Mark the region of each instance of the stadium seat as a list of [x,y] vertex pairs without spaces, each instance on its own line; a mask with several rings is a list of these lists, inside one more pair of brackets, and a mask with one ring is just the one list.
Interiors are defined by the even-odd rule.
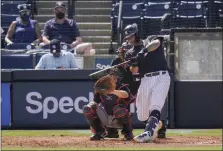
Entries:
[[1,14],[1,26],[4,27],[9,27],[13,21],[15,21],[17,19],[18,15],[11,15],[5,14]]
[[35,58],[35,67],[37,65],[41,57],[45,54],[47,54],[47,52],[45,53],[36,53]]
[[[130,24],[137,23],[138,25],[139,30],[141,30],[142,26],[142,13],[144,5],[144,3],[125,3],[124,1],[122,9],[122,25],[123,29],[126,25]],[[112,40],[114,41],[118,40],[116,39],[117,33],[117,27],[119,11],[119,4],[116,4],[112,10],[111,18],[112,26]]]
[[221,1],[214,1],[214,8],[216,12],[215,18],[214,16],[213,19],[214,17],[214,22],[216,27],[223,27],[223,2]]
[[32,69],[33,67],[33,56],[31,55],[22,54],[22,55],[17,54],[15,55],[2,55],[1,58],[1,68],[4,69]]
[[0,2],[5,3],[14,3],[19,4],[26,3],[27,0],[3,0]]
[[174,12],[173,19],[173,23],[175,23],[171,25],[174,27],[183,28],[189,28],[193,27],[198,28],[202,28],[206,27],[207,23],[206,22],[206,10],[207,12],[206,8],[202,2],[198,2],[180,1],[182,2],[178,3],[177,7]]
[[2,3],[1,6],[1,14],[11,14],[18,15],[19,13],[18,7],[17,9],[18,4],[12,3]]
[[148,3],[161,3],[170,2],[170,0],[148,0],[147,4]]
[[15,43],[11,45],[5,47],[6,49],[13,50],[26,49],[34,49],[34,46],[31,46],[30,43]]
[[144,17],[144,27],[143,29],[144,37],[147,37],[149,35],[160,34],[161,29],[164,28],[170,28],[168,24],[166,26],[168,27],[162,27],[161,22],[162,17],[167,13],[172,14],[172,3],[170,2],[165,2],[161,3],[161,2],[159,3],[148,3],[148,4],[145,9],[143,17]]

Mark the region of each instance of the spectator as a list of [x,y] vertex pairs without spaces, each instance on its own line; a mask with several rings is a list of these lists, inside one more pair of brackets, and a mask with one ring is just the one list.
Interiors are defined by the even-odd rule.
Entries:
[[52,20],[47,21],[44,28],[43,37],[44,44],[49,44],[51,39],[57,39],[64,43],[71,44],[71,47],[75,49],[77,55],[78,54],[90,54],[90,50],[92,49],[92,44],[90,43],[82,43],[82,39],[77,25],[75,21],[76,20],[66,18],[65,15],[65,14],[67,10],[66,6],[64,2],[56,2],[56,5],[54,9],[55,18],[51,19]]
[[7,44],[7,46],[11,45],[14,43],[25,43],[30,44],[34,42],[41,42],[42,38],[40,28],[38,22],[35,20],[33,20],[29,17],[31,17],[31,5],[27,4],[20,4],[22,5],[18,5],[18,8],[20,13],[20,17],[17,18],[16,21],[13,21],[10,26],[6,35],[5,40]]
[[56,39],[52,39],[54,40],[50,41],[50,53],[46,54],[42,56],[39,62],[36,66],[35,69],[61,69],[74,68],[78,68],[75,62],[75,59],[73,54],[69,52],[66,52],[62,50],[61,49],[60,41]]

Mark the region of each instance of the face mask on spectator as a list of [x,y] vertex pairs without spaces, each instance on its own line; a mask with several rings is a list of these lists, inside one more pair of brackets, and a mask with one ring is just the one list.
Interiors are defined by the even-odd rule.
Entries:
[[30,13],[28,12],[22,12],[21,14],[20,12],[20,17],[22,20],[23,21],[28,21],[30,18]]
[[57,12],[59,13],[56,13],[56,17],[59,19],[63,19],[65,17],[65,13],[61,12]]

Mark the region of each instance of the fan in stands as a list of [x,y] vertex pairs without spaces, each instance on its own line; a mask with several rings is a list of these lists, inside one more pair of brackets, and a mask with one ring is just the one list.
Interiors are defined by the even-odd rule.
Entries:
[[30,18],[31,16],[31,6],[28,4],[20,4],[19,6],[18,4],[19,14],[20,16],[14,21],[11,24],[6,35],[5,40],[7,44],[6,48],[9,49],[26,49],[26,46],[29,45],[35,41],[37,42],[41,42],[42,39],[39,25],[37,21]]
[[91,43],[85,43],[81,42],[83,41],[81,37],[80,32],[75,20],[66,18],[65,14],[67,10],[67,8],[64,2],[56,2],[55,7],[53,8],[55,16],[56,17],[47,21],[44,27],[43,36],[43,43],[41,43],[41,46],[45,46],[47,48],[50,42],[50,40],[55,39],[57,39],[63,42],[68,44],[76,51],[73,53],[78,54],[93,55],[94,53],[94,51]]

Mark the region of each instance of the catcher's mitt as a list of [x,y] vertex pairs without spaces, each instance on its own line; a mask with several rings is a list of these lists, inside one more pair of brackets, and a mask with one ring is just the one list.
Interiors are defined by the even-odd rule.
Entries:
[[107,75],[101,78],[95,83],[94,87],[95,93],[105,94],[106,95],[114,91],[116,87],[116,79],[113,77],[115,76]]

